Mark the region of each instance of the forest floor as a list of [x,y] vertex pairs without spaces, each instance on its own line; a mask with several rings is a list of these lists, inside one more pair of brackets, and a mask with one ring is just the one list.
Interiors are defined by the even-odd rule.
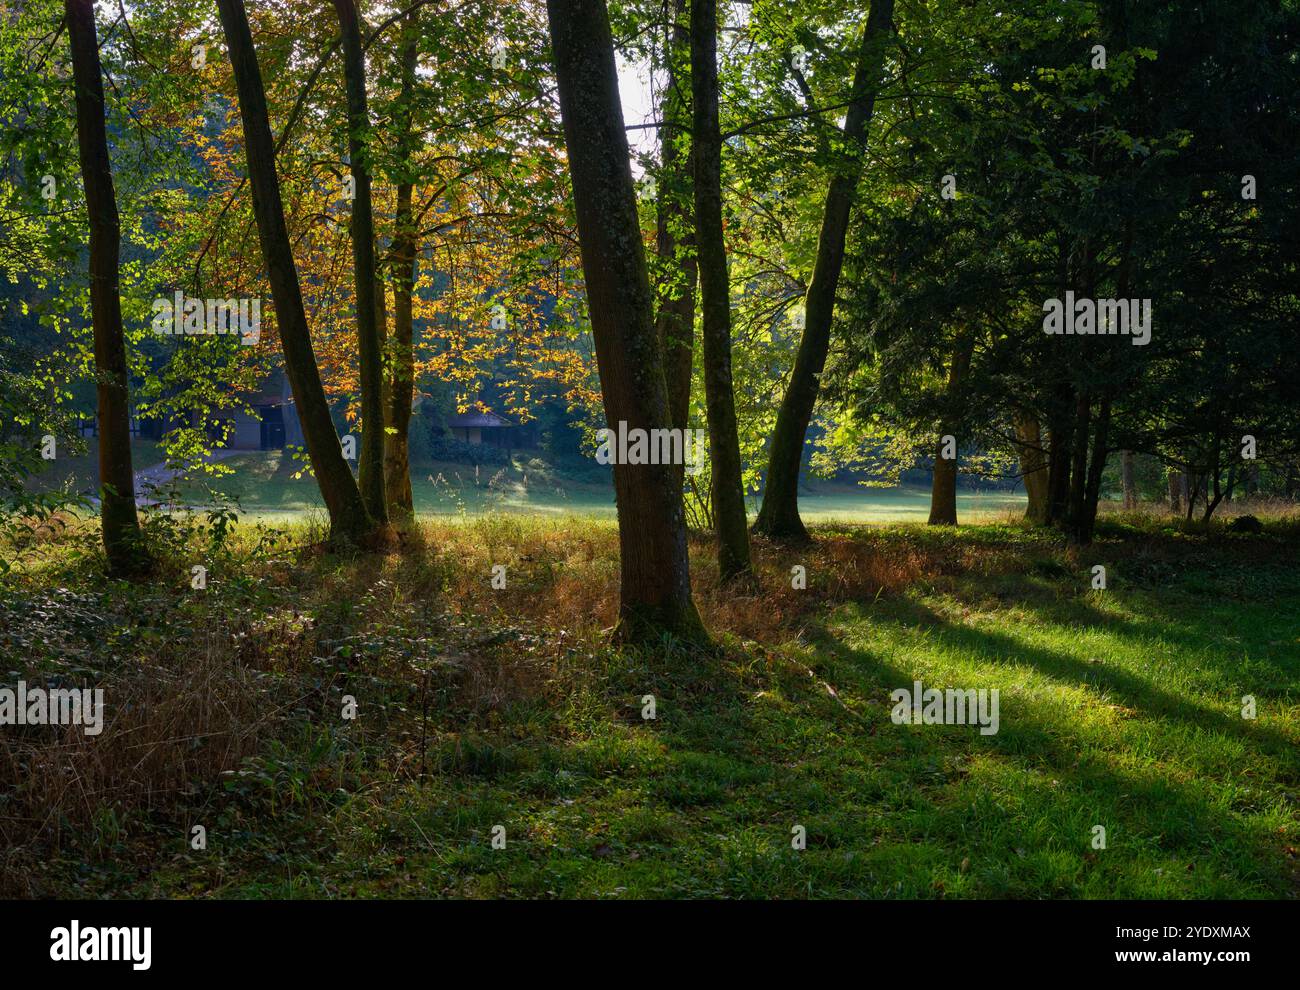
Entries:
[[[163,526],[151,534],[164,559],[159,578],[140,588],[99,578],[93,529],[4,552],[22,562],[0,581],[0,679],[102,686],[106,713],[101,735],[28,726],[0,728],[0,896],[259,897],[803,897],[1294,898],[1300,881],[1300,518],[1267,517],[1260,536],[1186,526],[1162,516],[1107,516],[1092,548],[1073,551],[1057,535],[1009,521],[959,528],[821,526],[805,550],[755,543],[762,593],[741,596],[717,590],[710,541],[692,541],[697,603],[721,646],[716,654],[610,648],[618,575],[616,530],[601,521],[490,515],[458,524],[424,522],[392,556],[349,558],[319,552],[317,526],[246,526],[230,534]],[[901,725],[891,721],[891,690],[923,686],[1000,690],[1000,729],[986,736],[974,725]],[[1107,589],[1091,589],[1092,565],[1106,566]],[[191,588],[191,567],[207,567],[207,588]],[[806,567],[807,589],[790,587],[793,565]],[[492,566],[505,565],[506,588],[491,588]],[[807,848],[791,848],[802,825]]]

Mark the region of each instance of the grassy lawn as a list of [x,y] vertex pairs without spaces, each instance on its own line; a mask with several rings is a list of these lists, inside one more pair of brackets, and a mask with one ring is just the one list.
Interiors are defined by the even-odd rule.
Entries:
[[[600,632],[614,621],[617,560],[614,528],[595,519],[529,519],[497,514],[459,524],[425,522],[399,556],[348,561],[311,550],[302,528],[247,530],[233,545],[201,551],[211,570],[206,592],[188,591],[186,554],[152,587],[92,584],[88,562],[55,548],[0,588],[0,671],[96,680],[105,687],[109,723],[99,738],[7,737],[0,759],[0,892],[199,897],[1121,897],[1294,897],[1300,889],[1300,527],[1270,520],[1262,537],[1182,529],[1161,520],[1103,523],[1096,546],[1076,554],[1052,534],[1001,523],[960,528],[821,526],[812,549],[757,545],[763,593],[744,597],[716,590],[708,540],[693,544],[698,604],[723,645],[718,655],[610,650]],[[894,725],[888,693],[920,679],[926,686],[999,689],[1000,731],[982,736],[975,725]],[[493,592],[488,581],[493,563],[507,565],[507,589]],[[1107,591],[1089,589],[1092,564],[1107,566]],[[207,850],[186,844],[194,824],[207,828]],[[807,567],[807,590],[789,587],[793,564]],[[358,718],[341,719],[344,694],[357,698]],[[1241,717],[1242,695],[1256,698],[1258,718]],[[795,825],[806,829],[807,849],[790,847]],[[657,718],[643,719],[643,696],[654,695]],[[1093,848],[1094,827],[1105,827],[1105,849]]]
[[[612,486],[599,470],[580,472],[559,470],[542,461],[517,454],[509,467],[474,467],[466,464],[435,462],[412,466],[412,488],[417,514],[429,518],[475,516],[491,513],[560,517],[579,515],[611,520],[616,516]],[[318,488],[311,476],[294,477],[302,465],[282,451],[240,453],[221,462],[229,471],[213,483],[216,490],[236,499],[249,518],[269,522],[288,522],[324,511]],[[816,481],[801,497],[801,512],[807,521],[817,523],[885,523],[926,520],[930,506],[929,488],[909,487],[883,489]],[[977,493],[963,492],[958,495],[959,519],[985,519],[1023,512],[1024,496],[997,492]],[[197,501],[206,501],[205,492],[193,486],[185,493]],[[757,499],[751,499],[751,515],[757,511]]]

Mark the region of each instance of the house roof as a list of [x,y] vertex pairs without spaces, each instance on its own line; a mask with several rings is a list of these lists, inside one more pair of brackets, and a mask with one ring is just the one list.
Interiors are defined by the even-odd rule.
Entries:
[[490,412],[482,412],[472,411],[466,413],[453,416],[448,419],[448,426],[455,428],[482,428],[509,427],[515,425],[502,417]]

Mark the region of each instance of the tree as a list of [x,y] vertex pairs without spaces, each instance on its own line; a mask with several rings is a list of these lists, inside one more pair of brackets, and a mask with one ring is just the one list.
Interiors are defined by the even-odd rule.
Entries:
[[349,158],[353,187],[351,233],[354,264],[355,300],[363,429],[358,467],[358,479],[361,496],[367,511],[378,526],[388,524],[384,471],[384,384],[379,313],[384,301],[377,273],[372,199],[369,136],[371,131],[367,104],[365,60],[355,0],[333,0],[342,36],[347,107]]
[[676,0],[673,21],[668,28],[666,51],[667,84],[660,111],[664,121],[660,134],[661,166],[657,184],[656,252],[663,270],[659,282],[661,297],[655,326],[663,351],[672,427],[683,430],[688,427],[693,362],[698,268],[693,212],[694,172],[690,92],[682,77],[689,77],[691,29],[680,21],[688,13],[689,0]]
[[89,270],[98,416],[98,447],[102,532],[110,574],[135,577],[150,570],[152,565],[143,543],[136,509],[130,435],[127,367],[119,284],[120,225],[105,128],[105,104],[93,0],[64,0],[73,68],[80,163],[89,221]]
[[414,383],[414,328],[413,301],[416,279],[417,223],[413,208],[414,183],[410,172],[415,143],[412,106],[414,95],[418,49],[419,11],[411,10],[404,19],[401,53],[401,79],[397,107],[397,148],[400,168],[404,169],[397,184],[393,237],[389,255],[389,265],[394,299],[392,336],[389,340],[390,379],[387,387],[388,406],[384,420],[384,476],[386,501],[390,514],[408,519],[414,514],[409,461],[409,430],[412,414]]
[[366,545],[373,542],[374,524],[364,504],[356,482],[344,458],[322,386],[303,305],[301,289],[285,223],[263,84],[243,0],[216,0],[237,87],[254,212],[271,290],[288,378],[303,431],[310,460],[330,517],[331,540]]
[[[548,0],[547,9],[591,325],[607,423],[611,428],[666,429],[671,425],[661,351],[653,326],[653,302],[638,219],[607,9],[604,0]],[[677,475],[669,464],[618,464],[614,465],[621,566],[619,638],[630,641],[654,641],[667,632],[689,641],[708,640],[691,595],[685,521]]]
[[722,219],[721,144],[718,117],[717,27],[716,0],[691,0],[691,69],[694,131],[693,135],[695,223],[701,296],[703,371],[710,442],[712,512],[718,540],[719,577],[724,583],[752,574],[732,376],[730,288]]
[[754,530],[776,538],[807,539],[807,532],[798,513],[798,484],[807,429],[815,406],[829,348],[837,288],[843,263],[848,224],[862,167],[862,156],[885,56],[885,41],[891,29],[894,0],[872,0],[868,19],[863,31],[859,58],[843,132],[846,155],[829,183],[813,275],[805,297],[804,329],[773,432],[762,501]]

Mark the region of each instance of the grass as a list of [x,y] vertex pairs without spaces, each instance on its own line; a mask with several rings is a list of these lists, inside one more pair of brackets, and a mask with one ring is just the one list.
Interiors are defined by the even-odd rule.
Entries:
[[[559,468],[542,460],[515,453],[509,466],[475,466],[449,462],[429,462],[412,466],[413,499],[418,515],[431,519],[471,517],[492,513],[556,517],[579,515],[608,520],[615,519],[614,493],[608,474],[598,469]],[[316,482],[309,476],[295,477],[302,465],[283,451],[240,453],[221,462],[230,471],[211,483],[216,490],[237,501],[248,516],[270,523],[289,523],[324,509]],[[929,513],[930,490],[914,486],[883,489],[817,481],[801,493],[801,514],[810,523],[887,523],[925,520]],[[1024,508],[1024,495],[991,491],[960,493],[957,499],[960,520],[989,518]],[[196,486],[181,492],[199,503],[208,500],[208,493]],[[757,511],[757,503],[751,500],[751,514]]]
[[[490,515],[462,522],[424,521],[397,555],[352,560],[319,554],[311,526],[249,528],[218,549],[187,533],[160,581],[143,589],[101,582],[70,532],[0,585],[0,668],[8,678],[90,680],[105,686],[109,723],[99,738],[4,730],[0,774],[0,894],[80,896],[279,897],[807,897],[1294,898],[1300,888],[1300,748],[1300,529],[1294,518],[1268,518],[1263,536],[1240,536],[1151,517],[1107,516],[1094,548],[1072,552],[1053,534],[1007,521],[960,528],[822,526],[804,551],[756,543],[762,594],[720,592],[707,539],[692,541],[698,605],[723,646],[717,655],[611,650],[602,637],[616,610],[616,532],[600,520]],[[888,692],[921,679],[927,687],[998,688],[1001,731],[984,737],[975,726],[894,725]],[[208,590],[188,590],[189,560],[208,561]],[[208,848],[196,852],[187,842],[194,824],[207,828]],[[1090,590],[1092,564],[1107,566],[1107,591]],[[491,565],[507,565],[507,589],[490,589]],[[807,590],[789,587],[793,564],[807,567]],[[1241,718],[1242,695],[1256,698],[1258,718]],[[343,695],[357,698],[358,718],[342,719]],[[807,849],[791,849],[793,826],[806,829]],[[654,695],[657,718],[642,719],[644,695]],[[1106,828],[1106,848],[1093,848],[1095,826]]]

